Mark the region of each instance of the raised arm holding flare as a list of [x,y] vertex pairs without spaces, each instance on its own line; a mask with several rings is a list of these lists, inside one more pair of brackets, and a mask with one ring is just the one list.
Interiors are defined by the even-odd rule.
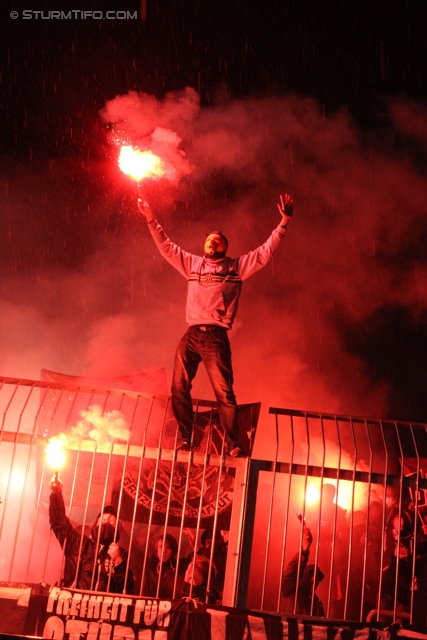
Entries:
[[212,231],[205,240],[203,257],[185,251],[170,240],[156,219],[148,203],[141,198],[137,199],[139,210],[146,218],[149,229],[160,252],[166,260],[180,272],[188,281],[186,316],[189,327],[180,342],[176,351],[172,384],[172,407],[182,438],[180,450],[190,451],[194,449],[192,440],[194,416],[190,392],[200,362],[204,363],[216,397],[221,425],[228,438],[228,452],[233,458],[244,454],[238,439],[237,414],[237,404],[233,389],[233,375],[228,331],[232,326],[236,314],[243,281],[258,271],[268,263],[286,232],[292,213],[292,198],[286,194],[277,205],[281,216],[281,221],[264,244],[244,255],[237,258],[227,258],[228,241],[220,230]]

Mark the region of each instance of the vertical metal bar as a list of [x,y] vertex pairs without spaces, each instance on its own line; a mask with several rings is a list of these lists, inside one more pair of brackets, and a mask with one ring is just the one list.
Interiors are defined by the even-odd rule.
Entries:
[[367,510],[365,524],[365,537],[363,559],[363,563],[361,587],[362,588],[359,615],[359,620],[362,621],[363,617],[365,594],[366,573],[367,567],[367,553],[370,542],[370,530],[369,526],[370,522],[370,509],[371,487],[372,482],[371,482],[373,467],[373,451],[370,431],[367,420],[365,418],[364,423],[369,449],[369,473],[367,499]]
[[[77,471],[80,458],[81,446],[81,440],[79,440],[78,448],[77,451],[76,462],[74,470],[73,479],[71,490],[70,499],[70,505],[69,510],[68,517],[71,518],[75,488],[76,481],[77,475]],[[74,394],[74,398],[71,404],[64,426],[64,430],[68,429],[69,422],[80,390],[78,388]],[[58,407],[60,403],[62,398],[62,392],[60,398],[57,404]],[[92,396],[93,399],[93,393]]]
[[[119,528],[119,522],[121,507],[122,498],[124,486],[124,482],[130,446],[130,430],[129,435],[125,451],[123,463],[122,478],[121,478],[119,494],[117,509],[117,515],[115,527],[114,538],[116,537],[117,532]],[[109,565],[110,567],[107,584],[107,592],[109,592],[110,588],[113,566],[111,559]],[[123,404],[125,393],[122,393],[118,411],[121,411]],[[114,453],[114,441],[112,444],[112,456]],[[124,584],[124,593],[126,593],[126,581]],[[129,553],[128,555],[127,565],[129,565]],[[106,487],[108,483],[108,474],[107,476]]]
[[[5,513],[6,515],[9,494],[12,481],[12,477],[17,444],[17,440],[15,438],[15,442],[13,447],[10,467],[6,491],[3,507],[3,511],[2,518],[0,525],[0,541],[4,527]],[[6,418],[6,415],[9,409],[17,391],[20,386],[20,380],[15,388],[9,401],[5,409],[3,416],[2,427],[0,431],[0,438],[2,437],[3,429]],[[19,433],[22,416],[23,409],[21,412],[18,422],[16,433]],[[24,409],[28,401],[32,391],[32,386],[24,404]]]
[[[178,553],[180,556],[181,550],[182,540],[184,525],[189,483],[190,471],[191,466],[193,463],[193,452],[191,452],[188,459],[185,489],[184,491],[183,510],[180,525],[178,548]],[[194,414],[193,419],[193,426],[191,438],[191,445],[194,441],[195,422],[196,424],[197,417],[199,410],[199,401],[195,400],[195,408],[193,407]],[[195,544],[197,544],[200,526],[200,510],[199,508],[195,537]],[[193,585],[193,580],[195,565],[193,562],[193,567],[189,595],[190,599],[192,597]],[[176,588],[177,580],[177,576],[176,574],[174,584],[174,594]],[[203,482],[205,475],[206,467],[204,463],[203,476]],[[224,433],[222,438],[224,443],[226,436]],[[221,451],[225,452],[224,446],[223,446]],[[194,552],[194,556],[197,551],[195,547]]]
[[[94,563],[91,580],[91,589],[98,590],[100,577],[100,566],[98,569],[98,556],[100,549],[101,528],[102,517],[105,505],[106,496],[109,479],[114,446],[114,442],[111,442],[108,457],[107,469],[103,494],[100,511],[100,525],[98,529],[97,539],[95,544],[94,559]],[[105,399],[102,414],[104,414],[110,391],[108,392]],[[90,479],[88,490],[88,498],[90,494],[92,482],[92,476]],[[107,584],[107,588],[109,587],[111,571],[111,563],[110,566],[110,575]],[[84,537],[82,528],[81,545]],[[96,577],[95,587],[94,585],[95,575]]]
[[[49,532],[48,540],[44,562],[44,566],[42,576],[42,580],[44,583],[45,579],[46,570],[49,554],[50,546],[52,538],[52,529],[50,529]],[[80,386],[75,391],[75,397],[70,409],[66,422],[65,426],[68,426],[68,422],[70,418],[74,405],[80,392]],[[61,581],[62,570],[64,563],[65,555],[66,539],[62,550],[62,554],[61,567],[59,568],[59,572],[58,581]],[[82,541],[83,539],[83,533],[85,525],[86,512],[85,510],[84,520],[82,524]],[[61,394],[60,399],[62,398],[62,391],[66,389],[65,385],[61,390]],[[94,390],[92,390],[91,397],[90,403],[92,399],[94,394]],[[74,475],[74,482],[76,477],[76,472]],[[50,424],[53,422],[51,417]],[[59,401],[56,406],[59,407]],[[74,483],[73,487],[72,491],[74,491]],[[78,572],[78,564],[76,570]],[[43,473],[45,469],[45,465],[43,471]],[[80,549],[81,551],[81,544]],[[76,577],[77,579],[77,572]],[[87,505],[86,508],[87,511]],[[70,510],[71,513],[71,507]]]
[[[94,558],[94,564],[92,573],[90,589],[98,589],[100,575],[100,571],[98,570],[98,557],[100,544],[101,526],[99,526],[97,538],[95,543]],[[113,442],[110,445],[110,450],[108,456],[107,471],[102,501],[101,502],[100,513],[101,521],[105,503],[106,493],[107,489],[111,465],[113,446]],[[95,461],[98,447],[96,442],[88,488],[86,504],[88,507],[92,483],[93,471]],[[77,571],[79,566],[84,536],[84,527],[86,523],[87,507],[86,509],[84,520],[84,524],[82,527],[82,532],[76,574],[76,581],[78,575]],[[102,410],[102,414],[104,413],[110,392],[108,390]],[[97,581],[94,588],[94,580],[97,571]],[[91,398],[93,395],[95,390],[93,390]],[[90,408],[90,403],[87,408]]]
[[[188,455],[187,470],[183,501],[183,506],[180,525],[179,540],[178,547],[179,551],[181,548],[182,538],[184,526],[186,506],[187,502],[189,483],[190,472],[191,466],[193,459],[194,452],[189,452]],[[198,529],[196,533],[195,543],[197,544]],[[191,589],[190,591],[190,598],[191,596]],[[196,549],[193,551],[196,552]]]
[[350,423],[353,440],[354,453],[353,458],[353,469],[352,488],[351,511],[350,519],[349,540],[346,583],[346,587],[344,603],[344,610],[343,615],[344,619],[347,619],[347,608],[348,602],[351,571],[351,564],[353,545],[353,534],[354,514],[355,492],[355,483],[357,466],[358,456],[357,443],[354,430],[354,423],[352,418],[350,418]]
[[[167,501],[167,517],[165,516],[165,524],[163,532],[162,556],[159,560],[159,567],[157,583],[156,588],[156,598],[159,598],[160,589],[162,577],[162,566],[164,554],[165,547],[165,543],[167,532],[167,525],[168,527],[167,519],[169,515],[170,504],[171,496],[171,489],[173,481],[173,475],[175,463],[175,455],[172,464],[172,472],[170,475],[170,480],[168,496]],[[159,440],[158,457],[159,465],[160,467],[161,446],[163,434]],[[153,498],[152,509],[154,505],[154,492],[153,494]],[[176,431],[175,440],[176,445],[177,439],[177,433]],[[193,441],[194,433],[194,429],[193,427],[192,439]],[[156,475],[155,486],[157,483],[157,477]],[[177,563],[176,574],[178,570],[178,565]],[[177,448],[175,445],[175,450],[175,452]]]
[[[169,398],[168,400],[165,409],[162,425],[159,431],[157,453],[151,498],[151,502],[147,533],[147,539],[144,557],[144,565],[141,583],[140,595],[142,594],[142,590],[145,578],[150,535],[153,517],[155,496],[160,460],[160,449],[163,436],[164,427],[166,422],[167,409],[169,404]],[[160,575],[159,573],[158,584],[160,580]],[[156,590],[158,592],[157,587]]]
[[[203,502],[204,487],[206,479],[206,472],[208,461],[208,455],[206,450],[205,452],[203,466],[202,479],[200,491],[199,505],[198,512],[196,528],[196,533],[195,540],[197,544],[198,535],[200,530],[201,518],[201,513]],[[195,567],[195,563],[193,562],[191,579],[189,597],[192,598],[193,588],[193,583]],[[198,549],[194,548],[194,557],[196,554]]]
[[[214,520],[212,538],[212,542],[208,575],[207,588],[207,599],[211,589],[212,569],[215,553],[215,546],[217,543],[217,528],[218,520],[219,500],[221,493],[221,484],[223,469],[225,465],[225,437],[222,441],[220,460],[220,464],[217,469],[218,477],[215,505]],[[210,426],[210,436],[212,432],[212,415],[211,413]]]
[[[25,580],[23,581],[27,582],[30,568],[34,544],[38,521],[39,512],[41,501],[42,490],[43,486],[46,463],[44,458],[42,469],[38,494],[36,502],[34,523],[30,545],[28,561],[26,571]],[[45,394],[40,405],[39,412],[43,405],[46,396],[50,389],[50,385],[47,385]],[[59,405],[59,401],[56,405],[55,413]],[[63,386],[61,393],[65,388]],[[49,423],[52,424],[52,418]]]
[[276,438],[275,455],[273,463],[273,471],[271,495],[267,529],[267,536],[265,554],[265,560],[263,581],[261,597],[261,603],[260,607],[263,611],[264,606],[266,586],[269,555],[271,534],[271,526],[273,514],[274,500],[275,486],[276,480],[279,445],[279,434],[278,421],[276,418],[275,425],[275,432]]
[[242,458],[235,461],[235,478],[233,499],[230,523],[230,528],[224,588],[223,601],[223,606],[235,606],[237,578],[239,566],[243,550],[242,537],[243,539],[242,523],[244,518],[245,500],[247,493],[248,465],[250,464],[249,458]]
[[34,546],[35,535],[38,521],[39,507],[40,507],[43,484],[46,464],[46,461],[44,460],[41,474],[40,481],[36,503],[36,510],[34,524],[30,546],[30,550],[29,554],[24,582],[28,582],[29,572],[31,564],[33,546]]
[[[141,448],[141,454],[136,485],[135,499],[132,520],[131,532],[129,546],[129,557],[131,552],[138,505],[138,498],[142,472],[143,463],[145,459],[146,445],[146,441],[148,429],[148,425],[151,417],[154,401],[154,397],[152,397],[145,427],[143,436],[143,440]],[[145,558],[144,561],[139,596],[142,592],[143,579],[145,576]],[[126,568],[125,583],[127,583],[127,581],[129,566]],[[146,551],[148,547],[148,540],[147,538],[146,547]]]
[[[294,610],[295,615],[298,603],[298,597],[300,581],[302,555],[301,554],[304,531],[304,517],[301,522],[298,553],[298,565],[297,570],[295,591]],[[307,444],[307,451],[305,468],[303,502],[303,515],[305,515],[305,503],[307,491],[307,478],[311,447],[310,442],[308,417],[306,414],[305,420]],[[315,581],[313,581],[313,590],[312,594],[310,615],[313,615],[312,611],[313,611]]]
[[[384,464],[384,473],[383,480],[384,494],[383,507],[382,530],[382,535],[384,535],[386,524],[386,501],[387,485],[389,462],[389,456],[383,422],[381,420],[379,423],[383,442],[385,459]],[[379,580],[377,600],[377,609],[380,610],[381,606],[381,598],[383,579],[383,574],[382,569],[384,565],[384,542],[381,546],[381,551]]]
[[[4,508],[2,522],[0,526],[0,536],[3,529],[4,518],[6,513],[10,488],[12,484],[15,463],[15,459],[18,448],[18,439],[15,437],[9,474],[4,504]],[[12,549],[13,549],[9,569],[9,575],[8,579],[10,581],[13,564],[18,535],[19,535],[19,527],[21,519],[23,506],[23,496],[25,492],[25,486],[29,468],[27,462],[27,467],[26,478],[24,483],[23,492],[18,513],[18,517]],[[25,400],[24,404],[21,410],[18,421],[16,435],[20,432],[23,416],[31,396],[34,389],[34,385],[32,385]]]
[[[211,442],[211,438],[213,415],[214,407],[211,407],[208,429],[208,433],[205,440],[204,465],[202,483],[200,494],[199,506],[195,537],[195,546],[197,543],[200,527],[201,515],[201,509],[203,502],[203,488],[205,480],[206,468],[209,458],[209,454]],[[183,529],[184,520],[181,518],[178,546],[178,559],[181,554],[181,549]],[[208,599],[208,594],[210,587],[210,581],[212,562],[212,545],[211,547],[210,564],[208,574],[208,581],[206,591],[206,599]],[[176,591],[178,575],[178,571],[176,571],[175,575],[173,591],[173,597],[177,597]],[[189,597],[192,596],[193,579],[195,567],[194,561],[193,563]],[[222,447],[221,452],[224,454],[225,437],[221,436]],[[196,545],[193,551],[193,558],[197,552]],[[218,484],[217,493],[220,489],[220,480]],[[185,512],[186,496],[184,502],[184,508],[183,513]],[[195,421],[194,419],[193,432],[194,432]],[[214,545],[214,539],[211,544]],[[221,460],[220,465],[224,462]],[[203,443],[204,435],[202,441]]]
[[340,435],[337,416],[335,416],[335,421],[337,436],[339,456],[338,454],[337,475],[337,480],[335,504],[333,529],[332,548],[330,568],[330,576],[328,600],[328,606],[327,615],[329,618],[330,611],[332,588],[334,577],[334,573],[336,541],[337,516],[338,512],[339,480],[340,476],[342,453],[342,448]]
[[[177,569],[175,575],[173,589],[173,595],[176,594],[178,575],[179,562],[181,555],[181,551],[185,516],[185,512],[187,497],[188,483],[190,466],[190,462],[192,454],[188,456],[188,462],[186,483],[184,491],[181,519],[180,522],[178,538],[177,565]],[[193,443],[196,418],[198,406],[198,402],[196,402],[196,410],[193,421],[193,427],[191,439],[191,443]],[[177,423],[177,429],[175,435],[175,458],[177,455],[177,442],[179,430],[179,427]],[[195,546],[197,543],[198,533],[198,529],[196,529],[195,540]],[[196,546],[194,549],[194,555],[196,552]],[[213,407],[211,410],[211,418],[212,416]]]
[[259,460],[248,459],[249,467],[249,473],[247,489],[245,497],[245,502],[242,529],[243,533],[240,548],[240,559],[238,567],[238,575],[236,600],[234,606],[244,609],[247,605],[247,597],[250,574],[250,564],[253,540],[257,495],[257,490],[259,482],[259,474],[265,464]]
[[[135,524],[136,510],[134,507],[134,510],[131,525],[129,544],[128,554],[125,572],[124,583],[124,588],[126,593],[126,587],[128,580],[130,566],[132,545],[134,528]],[[132,431],[134,425],[136,413],[141,396],[138,395],[136,399],[133,413],[130,426],[129,445],[127,449],[126,455],[128,455],[129,450]],[[138,506],[138,492],[139,482],[140,478],[138,477],[137,487],[136,491],[135,500],[135,505]],[[122,495],[122,490],[124,486],[124,482],[122,480],[122,484],[120,496],[120,505],[118,511],[118,516],[120,515],[120,511]],[[119,517],[117,519],[117,524],[118,526]],[[124,469],[126,469],[127,465],[124,465]],[[141,455],[141,460],[143,459]],[[124,481],[124,474],[123,479]]]
[[397,553],[396,560],[395,590],[394,594],[393,615],[393,623],[395,623],[397,615],[398,595],[398,587],[400,568],[400,532],[402,513],[402,490],[404,474],[403,475],[404,467],[404,457],[402,445],[398,428],[397,422],[394,422],[395,430],[397,437],[400,451],[401,459],[400,484],[399,503],[399,510],[398,514],[399,520],[399,529],[398,542],[396,552]]
[[[25,480],[20,503],[18,521],[17,521],[15,538],[12,551],[9,572],[8,581],[11,581],[12,572],[16,550],[16,547],[19,534],[21,520],[26,490],[30,468],[32,450],[34,437],[37,424],[37,419],[38,417],[45,398],[48,391],[48,386],[46,389],[35,416],[31,436],[31,441],[28,452],[26,469],[25,474]],[[30,388],[32,393],[34,387]]]
[[[77,471],[80,458],[81,440],[79,440],[78,448],[76,458],[70,497],[70,504],[68,516],[69,520],[71,517],[77,475]],[[71,404],[64,426],[64,432],[67,431],[72,412],[80,392],[79,387],[74,394],[74,398]],[[48,431],[49,432],[55,416],[62,400],[65,387],[62,387],[59,399],[56,403],[56,407],[49,422]],[[58,583],[60,583],[65,564],[65,550],[66,540],[62,550],[61,564],[59,570]],[[84,531],[84,526],[82,526],[82,536]],[[59,478],[61,474],[59,471]],[[50,532],[49,531],[51,537],[51,530]],[[49,542],[50,544],[50,537]]]
[[[86,524],[88,506],[89,506],[90,487],[91,487],[96,456],[98,444],[95,441],[92,457],[91,467],[89,476],[89,480],[88,491],[86,496],[86,500],[83,517],[82,525],[82,529],[77,560],[76,565],[76,571],[75,575],[74,584],[76,585],[78,584],[78,580],[82,550],[84,538],[84,531]],[[94,388],[91,393],[89,401],[87,405],[89,407],[91,404],[95,392]],[[65,539],[63,549],[65,550],[66,541]],[[96,558],[96,551],[95,554]]]
[[[417,460],[417,464],[415,494],[414,524],[412,562],[412,585],[415,585],[417,577],[416,574],[417,547],[418,521],[419,484],[420,474],[420,458],[412,424],[411,423],[410,429]],[[411,590],[410,615],[410,624],[413,625],[413,620],[414,600],[415,590],[413,587]],[[404,466],[404,460],[402,460],[402,469]]]
[[[92,483],[93,473],[98,445],[95,441],[94,448],[92,458],[91,467],[89,477],[89,489],[87,493],[83,517],[81,538],[79,548],[76,566],[76,570],[74,583],[77,588],[79,573],[80,565],[84,536],[84,530],[86,525],[87,513],[89,505],[90,488]],[[97,549],[99,544],[99,540],[98,539],[96,549]],[[94,554],[96,565],[96,551]],[[64,543],[64,547],[65,549],[66,540]]]
[[[324,421],[323,416],[319,415],[320,424],[321,428],[323,453],[322,452],[322,457],[320,481],[320,490],[319,505],[317,529],[315,556],[315,571],[312,590],[312,601],[310,611],[311,616],[313,611],[315,588],[318,570],[318,564],[320,544],[321,526],[321,517],[323,501],[323,492],[326,456],[326,441]],[[328,600],[326,612],[325,611],[327,617],[329,614],[330,597],[328,595]]]
[[[168,523],[172,496],[172,492],[175,470],[175,466],[177,458],[177,448],[178,428],[175,433],[174,448],[175,453],[172,460],[169,482],[169,487],[165,515],[165,526],[163,534],[163,541],[165,541],[165,537],[167,533]],[[181,538],[178,547],[176,562],[177,562],[174,580],[173,592],[172,597],[175,598],[178,574],[179,570],[179,560],[181,549]],[[160,584],[161,580],[161,569],[160,569],[156,592],[156,597],[159,597]],[[159,566],[162,567],[164,548],[164,543],[162,549],[162,558],[159,559]],[[194,432],[194,425],[193,427],[193,434]]]
[[[282,551],[280,565],[281,574],[278,593],[277,606],[277,610],[280,611],[281,597],[282,583],[286,553],[287,537],[289,518],[290,502],[292,479],[292,471],[294,460],[295,446],[294,431],[293,416],[289,416],[290,420],[291,446],[291,453],[289,463],[289,476],[287,496],[285,516],[282,544]],[[276,412],[275,416],[276,424],[276,428],[278,428],[278,415]],[[304,504],[305,502],[305,495],[304,497]]]

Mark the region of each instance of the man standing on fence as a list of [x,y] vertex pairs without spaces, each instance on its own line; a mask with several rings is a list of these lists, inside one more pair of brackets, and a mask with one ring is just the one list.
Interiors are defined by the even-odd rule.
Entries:
[[139,209],[146,218],[149,229],[163,257],[188,280],[186,315],[189,327],[178,345],[175,358],[172,386],[172,407],[182,438],[179,448],[188,452],[195,448],[192,440],[194,416],[190,392],[200,361],[204,363],[216,397],[221,425],[228,439],[228,454],[234,457],[244,455],[238,437],[237,414],[237,404],[233,389],[233,375],[228,331],[232,326],[236,314],[243,281],[255,273],[267,264],[284,236],[292,213],[292,199],[288,194],[277,204],[281,217],[281,221],[265,243],[256,249],[238,258],[227,258],[228,240],[220,230],[212,231],[205,240],[203,257],[186,252],[171,242],[156,219],[148,203],[139,197],[138,203]]

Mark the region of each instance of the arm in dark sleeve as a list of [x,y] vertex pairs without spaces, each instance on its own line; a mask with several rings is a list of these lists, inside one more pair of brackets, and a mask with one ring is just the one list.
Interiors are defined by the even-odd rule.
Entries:
[[121,563],[114,567],[115,591],[117,593],[124,593],[132,595],[134,591],[134,578],[133,574],[132,569],[129,568],[127,577],[126,586],[126,591],[124,587],[125,585],[125,580],[128,556],[127,552],[123,548],[122,553],[123,559]]
[[[296,588],[297,577],[300,554],[298,552],[290,561],[286,569],[283,573],[282,580],[282,594],[286,597],[295,594]],[[309,555],[309,551],[301,550],[300,571],[300,580],[308,561]]]
[[65,555],[69,555],[70,551],[75,545],[80,543],[80,535],[75,531],[66,515],[63,496],[61,492],[51,492],[49,499],[49,519],[50,525],[62,548],[66,542]]

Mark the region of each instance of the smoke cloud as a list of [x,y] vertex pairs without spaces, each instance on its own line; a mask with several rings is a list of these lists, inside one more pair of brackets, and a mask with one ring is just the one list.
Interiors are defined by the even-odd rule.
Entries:
[[80,410],[81,420],[66,433],[64,431],[49,439],[49,443],[54,442],[58,442],[62,447],[77,446],[83,440],[92,440],[99,444],[115,443],[117,440],[128,441],[130,437],[130,429],[122,412],[118,410],[104,412],[102,407],[96,404],[91,406],[86,410]]
[[[124,141],[149,148],[167,161],[171,179],[151,180],[145,186],[146,195],[170,238],[188,251],[202,253],[205,234],[218,227],[228,236],[230,256],[243,254],[262,243],[279,221],[276,204],[280,193],[292,193],[295,213],[288,232],[269,265],[245,283],[235,327],[231,333],[236,393],[239,403],[262,401],[263,406],[255,453],[274,439],[274,427],[266,409],[273,406],[381,417],[389,413],[394,388],[386,373],[376,371],[375,341],[392,329],[378,319],[388,310],[398,310],[415,325],[426,320],[427,264],[424,247],[427,194],[423,161],[427,139],[425,106],[401,99],[383,105],[388,115],[377,135],[359,129],[345,109],[326,118],[316,100],[295,96],[234,101],[208,108],[200,106],[196,92],[189,88],[160,99],[135,91],[108,101],[101,113],[103,123],[110,125],[110,148]],[[47,183],[36,182],[36,171],[16,180],[26,191],[3,192],[9,262],[3,257],[2,344],[1,364],[4,375],[38,378],[43,367],[68,373],[113,376],[131,374],[154,365],[172,369],[174,351],[185,326],[185,280],[161,258],[137,210],[135,184],[119,172],[114,153],[110,159],[86,161],[84,167],[58,163]],[[212,390],[203,370],[195,380],[194,397],[212,399]],[[30,223],[19,224],[24,206]],[[405,406],[407,420],[411,418],[411,406]]]

